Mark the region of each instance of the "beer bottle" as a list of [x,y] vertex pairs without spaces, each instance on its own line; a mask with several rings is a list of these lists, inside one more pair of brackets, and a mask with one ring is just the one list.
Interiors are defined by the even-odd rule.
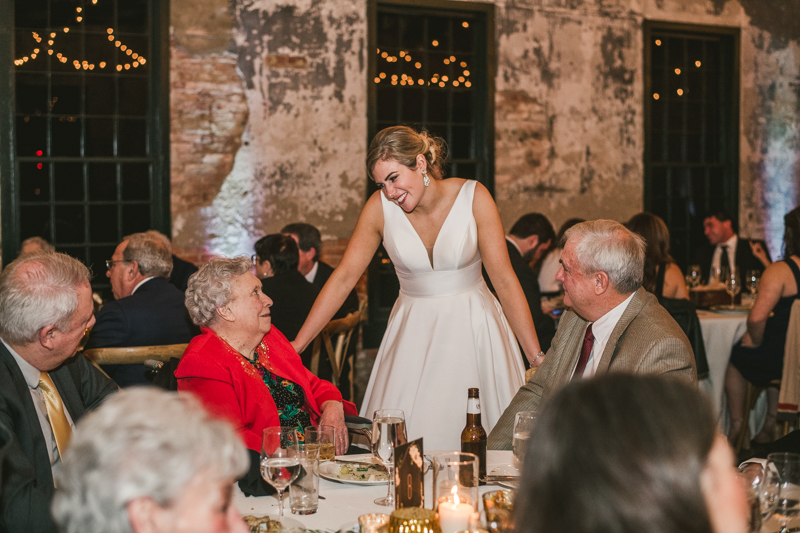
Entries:
[[486,461],[487,435],[481,424],[481,420],[479,394],[479,388],[469,388],[468,393],[467,416],[467,421],[466,426],[461,434],[461,451],[467,453],[474,453],[479,459],[479,478],[485,478],[486,474]]

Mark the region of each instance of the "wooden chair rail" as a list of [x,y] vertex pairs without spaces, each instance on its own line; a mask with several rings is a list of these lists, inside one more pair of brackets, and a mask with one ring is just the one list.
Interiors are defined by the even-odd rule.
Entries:
[[91,361],[97,365],[112,364],[141,364],[150,359],[164,362],[168,362],[172,357],[181,358],[188,345],[189,344],[174,344],[170,345],[161,345],[130,347],[116,347],[96,348],[84,350],[84,355]]

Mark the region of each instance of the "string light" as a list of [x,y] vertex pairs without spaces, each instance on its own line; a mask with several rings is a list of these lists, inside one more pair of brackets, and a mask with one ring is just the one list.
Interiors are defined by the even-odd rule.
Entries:
[[699,68],[701,66],[701,62],[698,60],[699,61],[695,61],[695,66]]
[[681,88],[677,89],[677,94],[680,96],[682,96],[684,92]]
[[659,93],[654,93],[653,96],[654,100],[659,100],[660,96]]
[[676,75],[680,75],[681,74],[681,70],[678,68],[677,67],[674,71]]
[[660,39],[656,39],[655,42],[656,46],[661,46],[662,42]]

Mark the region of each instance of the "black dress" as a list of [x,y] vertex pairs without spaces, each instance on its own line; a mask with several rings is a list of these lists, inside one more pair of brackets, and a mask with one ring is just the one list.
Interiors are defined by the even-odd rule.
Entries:
[[[767,320],[761,345],[757,347],[743,347],[740,340],[733,348],[730,362],[742,375],[745,379],[756,386],[763,387],[768,386],[771,381],[782,377],[784,351],[792,304],[796,299],[800,299],[800,291],[794,295],[780,298],[773,309],[773,313]],[[790,266],[798,288],[800,289],[800,269],[795,262],[790,259],[783,260]]]

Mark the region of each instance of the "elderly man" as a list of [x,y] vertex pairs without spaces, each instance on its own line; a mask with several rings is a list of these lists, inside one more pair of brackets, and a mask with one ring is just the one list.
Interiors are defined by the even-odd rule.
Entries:
[[[539,213],[529,213],[524,215],[514,224],[506,237],[506,243],[512,267],[520,283],[529,306],[542,351],[548,351],[555,333],[555,321],[541,310],[541,296],[537,278],[529,264],[540,260],[543,255],[549,250],[555,239],[555,232],[552,225],[546,217]],[[489,288],[494,291],[490,280],[484,268],[483,274]],[[527,369],[530,363],[523,357],[524,363]]]
[[[107,261],[107,275],[110,279],[115,300],[104,305],[98,314],[96,323],[90,334],[86,348],[143,346],[188,343],[199,331],[192,323],[184,304],[184,293],[169,283],[168,279],[172,268],[171,254],[158,239],[142,233],[129,236],[118,245],[111,260]],[[103,368],[115,382],[122,387],[148,383],[143,365],[107,365]]]
[[189,261],[184,260],[173,253],[173,248],[171,240],[164,234],[156,230],[149,230],[143,234],[157,238],[167,249],[170,252],[173,264],[173,268],[169,277],[169,282],[185,293],[190,276],[198,271],[198,267]]
[[0,276],[0,426],[4,426],[14,435],[5,456],[0,499],[0,530],[9,533],[55,532],[56,528],[50,517],[49,509],[54,489],[53,473],[59,469],[63,452],[69,442],[74,425],[88,410],[98,406],[105,397],[117,390],[116,385],[76,352],[84,333],[94,322],[89,271],[82,263],[66,255],[55,253],[31,253],[11,262]]
[[561,266],[556,277],[563,283],[566,305],[571,307],[563,316],[545,360],[532,377],[518,392],[489,435],[488,447],[492,449],[511,449],[515,414],[520,411],[538,411],[545,400],[559,388],[574,379],[582,379],[610,372],[672,375],[690,382],[696,382],[696,369],[690,343],[679,326],[652,294],[648,293],[642,286],[645,245],[643,239],[615,221],[598,220],[578,224],[565,232]]

